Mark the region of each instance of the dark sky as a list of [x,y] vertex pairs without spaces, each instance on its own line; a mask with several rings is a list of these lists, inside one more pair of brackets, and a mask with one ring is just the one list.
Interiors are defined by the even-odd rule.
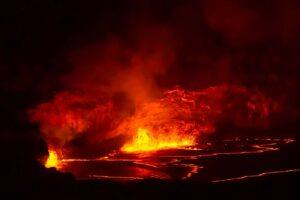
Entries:
[[[279,87],[285,86],[294,91],[296,86],[299,58],[298,54],[299,42],[299,18],[297,1],[285,0],[259,1],[247,0],[243,1],[231,0],[226,2],[216,0],[208,1],[184,0],[162,1],[139,1],[135,0],[115,1],[89,1],[85,2],[67,1],[44,1],[33,0],[29,1],[13,1],[1,7],[2,22],[1,41],[1,87],[8,92],[31,92],[44,97],[55,88],[64,87],[57,82],[60,76],[72,72],[75,67],[70,61],[68,54],[95,44],[102,45],[114,38],[126,49],[136,48],[143,45],[143,41],[152,40],[157,43],[164,43],[174,49],[175,59],[167,68],[166,76],[159,79],[159,84],[166,85],[180,84],[189,87],[204,87],[225,81],[234,82],[240,82],[247,85],[256,85],[267,87],[278,87],[280,93],[287,90]],[[161,34],[161,29],[165,29],[172,36],[172,41],[163,41]],[[93,50],[86,50],[95,55]]]

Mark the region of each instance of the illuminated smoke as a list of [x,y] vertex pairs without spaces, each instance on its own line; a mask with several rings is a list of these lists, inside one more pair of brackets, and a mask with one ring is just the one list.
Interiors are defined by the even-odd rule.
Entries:
[[31,110],[31,120],[40,123],[41,131],[49,145],[62,148],[74,140],[83,136],[87,138],[97,138],[98,142],[108,138],[113,138],[122,134],[125,138],[123,150],[130,151],[154,150],[179,146],[195,145],[203,136],[211,134],[215,132],[217,128],[217,123],[223,120],[230,121],[238,127],[255,127],[266,126],[270,112],[276,111],[274,102],[257,91],[252,91],[240,86],[223,85],[212,87],[202,90],[192,91],[188,91],[178,87],[174,89],[165,91],[162,97],[155,100],[138,105],[135,110],[131,115],[122,115],[119,109],[109,98],[105,99],[95,99],[83,94],[59,93],[52,102],[44,103]]
[[[229,123],[235,127],[250,128],[254,127],[265,128],[269,126],[271,113],[279,110],[281,101],[277,102],[278,97],[284,100],[287,92],[283,94],[289,82],[281,72],[286,71],[286,63],[293,63],[286,54],[281,45],[288,43],[294,35],[282,38],[285,34],[279,25],[285,24],[289,30],[296,26],[284,9],[280,11],[280,5],[291,7],[290,3],[273,3],[269,13],[264,13],[263,4],[250,3],[232,0],[232,1],[193,1],[180,4],[176,3],[166,6],[163,19],[157,20],[156,15],[162,14],[157,2],[148,5],[138,4],[137,17],[129,12],[122,23],[125,28],[116,33],[108,33],[109,36],[69,50],[66,56],[73,70],[62,78],[63,88],[54,95],[53,99],[38,105],[30,111],[30,120],[39,124],[41,132],[48,144],[57,148],[68,147],[71,153],[75,147],[82,151],[82,146],[102,146],[110,142],[115,143],[111,149],[122,149],[124,144],[135,143],[133,138],[143,138],[159,146],[159,140],[172,144],[172,138],[177,141],[186,141],[190,144],[196,144],[203,136],[220,132],[219,125],[223,123]],[[279,20],[270,20],[276,15]],[[97,148],[90,150],[86,151],[100,151]],[[268,45],[274,41],[276,45]]]

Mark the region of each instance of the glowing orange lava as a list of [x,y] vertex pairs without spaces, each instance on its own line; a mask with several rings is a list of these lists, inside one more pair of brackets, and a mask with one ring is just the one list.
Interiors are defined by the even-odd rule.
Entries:
[[47,160],[45,164],[45,167],[48,168],[54,167],[57,168],[59,167],[59,161],[58,156],[56,152],[52,150],[49,150],[49,155]]
[[124,145],[121,150],[125,152],[138,152],[153,151],[163,149],[167,149],[181,147],[194,145],[195,143],[194,139],[191,137],[180,137],[179,135],[175,134],[161,135],[159,134],[154,136],[148,129],[142,128],[138,128],[137,132],[132,141]]

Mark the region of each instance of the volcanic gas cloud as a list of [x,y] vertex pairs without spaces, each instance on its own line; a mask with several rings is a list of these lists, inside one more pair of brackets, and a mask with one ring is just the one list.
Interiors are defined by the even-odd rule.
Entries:
[[102,141],[115,138],[121,135],[124,138],[117,150],[128,152],[132,152],[151,151],[160,149],[173,148],[196,145],[200,141],[202,136],[214,133],[216,129],[216,123],[221,120],[230,120],[238,126],[245,126],[249,127],[258,126],[264,126],[270,113],[274,108],[273,102],[257,91],[249,91],[245,87],[229,85],[221,85],[201,90],[193,91],[188,91],[178,87],[168,90],[163,93],[162,97],[152,101],[143,103],[134,109],[131,115],[124,115],[119,107],[115,105],[111,99],[92,98],[87,95],[83,94],[68,93],[64,92],[56,94],[53,100],[49,102],[41,104],[31,111],[31,119],[40,124],[41,132],[46,140],[50,148],[61,149],[68,148],[75,140],[80,139],[85,140],[95,145],[98,142],[100,146]]
[[[225,122],[237,127],[247,128],[252,127],[267,127],[270,113],[275,112],[279,109],[278,104],[255,87],[245,87],[234,77],[228,80],[231,58],[227,58],[229,52],[213,52],[216,47],[212,44],[213,40],[204,40],[208,35],[203,31],[196,29],[204,39],[190,41],[179,27],[188,25],[179,23],[175,25],[161,25],[145,21],[141,23],[128,25],[129,33],[122,33],[127,37],[111,36],[104,42],[95,42],[67,53],[67,57],[74,69],[62,78],[63,87],[62,91],[57,91],[49,101],[44,102],[29,110],[30,120],[39,124],[40,131],[49,148],[63,157],[82,156],[97,156],[111,151],[136,152],[152,151],[162,149],[185,147],[200,144],[203,138],[211,135],[220,130],[218,125]],[[203,75],[202,66],[214,66],[217,70],[206,69],[209,73]],[[212,48],[199,48],[206,45]],[[196,17],[187,15],[188,18]],[[218,40],[214,41],[219,45]]]

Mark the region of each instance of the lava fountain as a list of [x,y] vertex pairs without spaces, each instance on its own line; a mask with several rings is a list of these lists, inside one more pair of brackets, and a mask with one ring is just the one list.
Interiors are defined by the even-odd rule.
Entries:
[[122,151],[127,152],[139,152],[152,151],[164,149],[176,148],[180,147],[191,146],[195,144],[195,142],[194,138],[191,138],[187,136],[181,137],[180,137],[175,133],[176,134],[171,134],[165,135],[157,134],[159,136],[155,136],[156,134],[152,134],[148,129],[140,128],[139,128],[136,135],[133,139],[133,140],[125,144],[121,149]]
[[49,155],[45,163],[45,167],[48,168],[54,167],[55,168],[59,168],[59,165],[60,161],[57,154],[54,150],[49,150]]

